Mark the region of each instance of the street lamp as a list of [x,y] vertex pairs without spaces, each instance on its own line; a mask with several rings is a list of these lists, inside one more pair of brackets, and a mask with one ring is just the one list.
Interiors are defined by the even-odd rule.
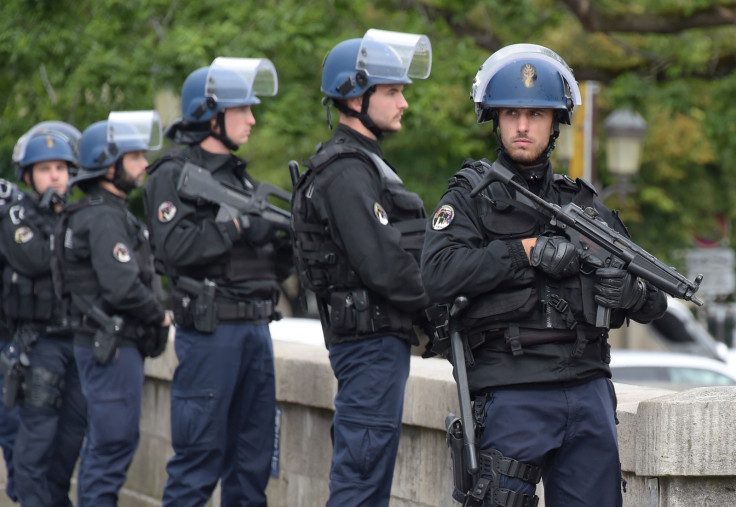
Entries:
[[608,170],[618,179],[616,184],[603,190],[599,199],[603,200],[610,195],[613,191],[617,190],[622,201],[625,197],[626,193],[632,190],[634,186],[629,183],[629,179],[639,171],[643,142],[647,127],[646,121],[636,112],[630,109],[617,109],[604,120],[604,128],[606,139],[606,157]]

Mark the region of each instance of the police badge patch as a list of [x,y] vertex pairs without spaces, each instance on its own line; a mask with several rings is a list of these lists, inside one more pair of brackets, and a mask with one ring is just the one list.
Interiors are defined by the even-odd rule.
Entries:
[[432,219],[432,228],[435,230],[442,230],[448,227],[452,223],[455,214],[454,209],[451,205],[443,205],[437,209]]
[[22,244],[26,243],[32,239],[34,235],[31,229],[27,226],[23,226],[16,229],[14,235],[15,243]]
[[122,263],[128,263],[131,259],[129,251],[126,245],[122,243],[117,243],[113,249],[113,257],[118,261]]
[[164,201],[159,205],[157,214],[159,222],[165,223],[170,222],[175,216],[176,212],[176,208],[171,201]]
[[374,214],[378,220],[382,225],[387,225],[389,222],[388,216],[382,206],[377,202],[375,202],[373,208]]

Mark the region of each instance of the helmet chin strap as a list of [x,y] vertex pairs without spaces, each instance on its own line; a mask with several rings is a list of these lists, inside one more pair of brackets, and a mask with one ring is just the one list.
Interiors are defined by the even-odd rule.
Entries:
[[215,132],[212,128],[210,131],[210,135],[215,138],[222,142],[230,151],[235,151],[239,148],[227,135],[225,124],[224,111],[220,110],[217,114],[216,119],[216,124],[218,128],[219,132]]
[[384,133],[368,115],[368,110],[370,97],[375,90],[375,86],[371,86],[363,95],[362,105],[360,113],[357,112],[347,107],[346,103],[342,100],[334,101],[333,102],[339,111],[349,116],[357,118],[368,130],[372,132],[379,142],[384,138]]

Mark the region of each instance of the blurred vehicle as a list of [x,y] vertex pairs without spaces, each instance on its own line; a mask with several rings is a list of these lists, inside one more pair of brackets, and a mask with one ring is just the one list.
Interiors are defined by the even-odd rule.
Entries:
[[725,343],[716,340],[694,316],[688,307],[679,300],[668,297],[668,309],[663,317],[647,325],[652,336],[669,351],[700,355],[726,362],[728,354],[728,348]]
[[690,354],[656,351],[634,350],[612,350],[610,365],[614,382],[647,386],[655,386],[675,390],[681,390],[704,386],[729,386],[736,385],[736,373],[721,361],[701,356]]
[[272,339],[275,340],[293,342],[314,345],[319,345],[324,346],[324,338],[322,328],[319,319],[307,318],[294,318],[288,317],[280,320],[271,322],[269,326]]

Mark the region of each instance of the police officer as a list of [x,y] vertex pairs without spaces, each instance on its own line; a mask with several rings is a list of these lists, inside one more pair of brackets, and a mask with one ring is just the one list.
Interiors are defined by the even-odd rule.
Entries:
[[76,172],[77,160],[75,150],[80,134],[76,128],[62,122],[45,122],[33,128],[17,142],[13,155],[18,180],[31,187],[16,203],[10,206],[0,228],[2,248],[6,263],[3,268],[3,304],[6,317],[14,330],[14,345],[23,362],[24,377],[21,390],[16,396],[20,403],[20,421],[13,454],[17,495],[23,506],[71,505],[68,495],[72,475],[86,429],[86,402],[82,393],[74,355],[71,331],[68,324],[66,310],[54,294],[50,264],[51,256],[50,241],[66,196],[70,175]]
[[74,349],[84,394],[88,403],[89,429],[78,472],[78,497],[80,506],[116,506],[119,492],[139,441],[139,424],[144,376],[143,367],[144,355],[154,356],[161,352],[161,339],[167,336],[170,319],[155,297],[151,287],[154,273],[146,226],[128,210],[128,196],[132,190],[141,186],[148,163],[143,154],[160,142],[160,124],[154,111],[126,113],[111,113],[108,120],[92,124],[83,133],[80,142],[81,170],[73,181],[86,195],[66,208],[54,245],[60,256],[58,273],[63,283],[59,291],[70,298],[73,316],[81,320],[83,326],[74,331]]
[[[17,496],[15,486],[15,472],[13,464],[13,450],[19,424],[19,409],[17,404],[11,408],[0,402],[0,442],[6,467],[6,494],[12,501],[17,502]],[[4,392],[5,378],[5,368],[11,363],[3,361],[4,357],[13,360],[9,356],[8,346],[12,340],[12,335],[0,304],[0,387]],[[7,211],[17,200],[22,198],[22,194],[15,184],[5,179],[0,179],[0,221],[7,215]],[[0,270],[6,263],[0,247]],[[2,287],[1,278],[0,287]]]
[[290,241],[278,226],[256,214],[243,214],[202,198],[180,195],[177,185],[186,163],[222,184],[246,193],[254,193],[261,185],[248,173],[246,162],[231,153],[248,141],[255,120],[251,107],[261,102],[257,95],[276,95],[278,75],[268,59],[220,58],[188,75],[182,87],[182,117],[167,130],[167,135],[178,144],[187,145],[183,150],[163,157],[148,170],[152,174],[145,188],[145,208],[151,229],[154,254],[170,282],[177,331],[175,347],[179,363],[173,379],[171,407],[172,441],[175,454],[167,464],[168,479],[163,496],[163,506],[204,506],[220,479],[222,505],[266,505],[266,490],[274,446],[275,402],[274,360],[268,323],[278,316],[275,308],[279,298],[281,281],[290,273],[293,263]]
[[[616,429],[616,400],[608,364],[607,328],[595,327],[596,306],[611,308],[611,327],[618,327],[629,317],[644,323],[660,317],[666,309],[665,294],[622,269],[601,267],[600,259],[584,254],[583,245],[572,243],[562,232],[547,225],[548,220],[535,214],[532,202],[502,182],[494,182],[473,199],[468,194],[485,176],[486,166],[467,159],[462,170],[454,176],[428,227],[422,258],[422,276],[432,300],[450,302],[458,295],[466,295],[471,301],[461,320],[472,355],[467,374],[475,409],[481,473],[479,501],[468,498],[467,505],[536,505],[535,488],[540,476],[544,479],[546,506],[621,506],[621,478]],[[539,45],[519,44],[500,49],[483,64],[472,86],[478,122],[492,121],[501,145],[496,162],[512,172],[516,181],[547,201],[561,205],[572,202],[582,207],[592,206],[610,226],[624,235],[628,233],[617,215],[595,200],[595,190],[589,183],[554,174],[549,159],[561,123],[570,124],[573,105],[579,103],[579,89],[570,69],[557,54]]]
[[418,261],[426,220],[420,196],[407,191],[395,169],[384,159],[379,141],[388,133],[400,131],[403,112],[409,105],[402,94],[411,77],[427,78],[431,64],[431,45],[426,36],[370,29],[363,37],[339,42],[324,60],[321,87],[327,108],[331,101],[341,114],[334,136],[310,159],[309,168],[295,188],[292,204],[296,256],[301,283],[316,293],[330,360],[338,385],[331,436],[333,448],[328,505],[388,505],[401,428],[404,392],[410,366],[410,343],[417,343],[413,327],[414,316],[430,302],[421,283]]

